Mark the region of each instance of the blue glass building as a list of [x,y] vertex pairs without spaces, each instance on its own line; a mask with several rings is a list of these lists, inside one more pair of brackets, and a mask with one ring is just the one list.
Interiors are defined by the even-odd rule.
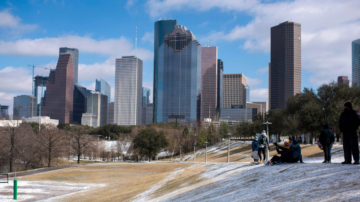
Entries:
[[14,119],[25,118],[35,117],[36,115],[37,104],[36,97],[35,97],[31,95],[19,95],[21,96],[14,97],[14,104],[13,113]]
[[358,85],[356,86],[360,86],[360,39],[359,39],[352,42],[352,78],[353,86]]
[[168,122],[168,119],[175,120],[180,119],[185,121],[196,120],[197,116],[197,96],[201,91],[201,45],[196,39],[192,32],[181,25],[176,25],[175,28],[164,36],[164,43],[161,44],[158,50],[157,64],[158,66],[154,73],[154,92],[154,122]]
[[142,106],[143,108],[148,106],[146,105],[150,103],[150,89],[145,87],[142,87]]
[[157,93],[158,77],[158,66],[159,62],[158,59],[159,49],[162,44],[163,44],[164,40],[164,36],[168,33],[174,30],[175,25],[177,25],[179,21],[175,20],[160,20],[156,22],[155,21],[154,46],[154,74],[153,95],[153,105],[154,114],[153,112],[155,122],[157,115],[155,112],[157,109],[157,103],[158,95],[157,97],[158,91]]
[[102,79],[98,80],[96,78],[96,82],[95,91],[102,93],[102,94],[107,96],[108,98],[108,104],[110,101],[111,88],[110,86],[106,81]]
[[74,98],[73,105],[73,123],[76,124],[81,124],[81,122],[82,114],[87,112],[87,97],[91,92],[91,91],[86,89],[86,88],[79,85],[75,85],[74,88],[74,93],[73,100]]

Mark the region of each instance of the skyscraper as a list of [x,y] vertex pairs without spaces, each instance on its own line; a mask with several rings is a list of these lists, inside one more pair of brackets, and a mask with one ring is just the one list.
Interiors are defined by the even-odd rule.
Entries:
[[222,108],[235,108],[233,107],[240,108],[246,108],[246,90],[245,88],[247,85],[246,77],[242,74],[224,74],[223,77],[223,104]]
[[96,115],[97,124],[95,125],[100,126],[102,126],[106,124],[107,124],[107,120],[108,112],[107,114],[108,104],[108,100],[107,96],[95,91],[89,91],[91,92],[87,94],[87,110],[86,114],[89,114]]
[[79,85],[75,85],[74,87],[73,106],[73,123],[77,124],[81,124],[82,114],[87,112],[87,100],[88,94],[92,93],[88,90],[86,88]]
[[95,91],[102,93],[102,94],[107,96],[108,98],[108,104],[110,101],[111,92],[111,88],[110,86],[106,81],[102,79],[98,80],[96,78],[96,82]]
[[220,115],[220,109],[222,108],[223,92],[223,61],[219,59],[218,60],[218,71],[217,78],[218,76],[218,81],[217,86],[218,84],[217,91],[217,117],[221,116]]
[[115,84],[115,102],[114,106],[115,110],[115,116],[114,120],[115,124],[122,125],[141,125],[142,105],[142,83],[143,61],[135,56],[124,56],[120,59],[116,59]]
[[339,76],[338,79],[338,83],[339,85],[344,84],[345,84],[349,85],[349,81],[347,76]]
[[107,118],[107,123],[114,124],[114,102],[110,102],[109,104],[108,102],[108,106],[107,113],[108,113]]
[[39,116],[39,111],[40,105],[45,94],[46,88],[46,86],[48,78],[47,76],[36,76],[35,79],[34,91],[34,95],[37,99],[37,106],[36,115],[34,116]]
[[52,119],[56,119],[59,120],[59,123],[72,123],[73,113],[73,107],[74,85],[74,71],[72,58],[72,54],[60,54],[56,69],[50,71],[50,75],[47,82],[45,95],[43,99],[42,106],[41,116],[48,116]]
[[78,84],[78,65],[79,57],[79,53],[78,49],[74,48],[61,47],[59,50],[59,54],[61,55],[62,54],[67,54],[71,53],[72,55],[73,64],[74,70],[74,84]]
[[154,122],[168,122],[168,119],[185,121],[196,120],[197,106],[197,96],[201,91],[201,48],[200,44],[190,30],[187,30],[183,25],[176,25],[175,28],[164,36],[164,43],[159,47],[157,61],[158,61],[158,65],[154,73],[154,100]]
[[154,112],[154,120],[156,120],[156,115],[155,111],[157,108],[157,101],[158,95],[157,97],[158,91],[157,93],[158,86],[160,83],[158,81],[159,61],[159,50],[160,46],[164,43],[164,37],[167,33],[171,32],[178,23],[178,21],[176,20],[160,20],[156,22],[155,21],[154,46],[154,71],[153,98],[153,102],[154,108],[153,106]]
[[301,92],[301,24],[287,21],[271,28],[271,62],[269,70],[270,81],[269,90],[272,94],[269,94],[270,105],[270,109],[285,108],[287,99]]
[[206,118],[210,118],[214,121],[216,118],[216,113],[218,105],[217,103],[218,99],[218,75],[217,77],[218,71],[218,52],[217,47],[202,47],[201,54],[202,54],[201,61],[201,116],[200,120],[202,121]]
[[36,112],[37,106],[36,97],[35,97],[31,95],[19,95],[21,96],[14,97],[14,109],[13,113],[14,119],[25,118],[35,117],[36,116]]
[[4,105],[0,105],[0,118],[3,118],[8,119],[9,118],[8,115],[9,117],[8,110],[9,106]]
[[142,106],[143,108],[148,106],[146,105],[150,103],[150,89],[145,87],[142,87]]
[[353,86],[358,85],[356,86],[360,86],[360,39],[359,39],[352,41],[352,82]]

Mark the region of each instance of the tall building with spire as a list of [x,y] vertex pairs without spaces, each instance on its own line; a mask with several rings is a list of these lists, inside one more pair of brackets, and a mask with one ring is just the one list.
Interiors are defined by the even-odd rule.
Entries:
[[73,113],[73,107],[74,85],[74,70],[72,58],[72,54],[60,54],[56,69],[50,71],[50,75],[47,82],[45,95],[43,99],[42,106],[41,116],[48,116],[52,119],[58,119],[60,123],[72,123]]
[[114,115],[114,122],[115,124],[127,126],[132,125],[141,125],[142,121],[142,83],[143,61],[135,56],[123,56],[122,58],[116,59],[115,82]]
[[287,21],[271,28],[271,59],[269,71],[269,99],[270,109],[281,109],[286,107],[286,103],[289,98],[301,92],[301,24],[293,22]]
[[181,122],[186,122],[192,120],[196,120],[197,116],[197,96],[201,91],[201,46],[191,31],[184,26],[176,24],[172,31],[166,34],[163,42],[159,47],[156,60],[158,63],[154,71],[154,122],[170,122],[174,121]]

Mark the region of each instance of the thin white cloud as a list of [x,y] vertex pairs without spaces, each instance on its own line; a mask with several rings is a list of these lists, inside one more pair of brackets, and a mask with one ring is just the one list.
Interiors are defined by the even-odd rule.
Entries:
[[268,89],[266,88],[259,88],[257,89],[250,89],[250,97],[251,101],[266,101],[267,103],[268,99]]
[[22,34],[22,33],[34,31],[38,26],[35,24],[25,24],[20,21],[22,21],[20,17],[15,16],[11,13],[9,9],[4,9],[6,10],[0,10],[0,30],[4,33],[2,34],[6,33],[13,36],[15,35],[17,36]]
[[246,77],[248,78],[246,78],[247,84],[251,87],[253,87],[261,84],[262,82],[263,84],[263,81],[259,79],[253,78]]
[[128,10],[135,4],[137,0],[128,0],[126,4],[126,9],[128,9]]
[[146,32],[142,38],[140,39],[144,42],[149,42],[153,44],[154,42],[154,32]]
[[263,68],[261,68],[256,70],[256,73],[261,74],[267,73],[269,68],[267,67]]

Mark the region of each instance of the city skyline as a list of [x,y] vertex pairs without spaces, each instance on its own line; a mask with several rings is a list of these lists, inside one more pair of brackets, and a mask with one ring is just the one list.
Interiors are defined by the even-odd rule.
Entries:
[[[154,22],[160,18],[165,19],[171,18],[180,21],[195,33],[201,44],[207,44],[219,47],[219,56],[224,62],[226,67],[223,73],[243,73],[248,78],[248,82],[251,87],[251,101],[258,100],[263,101],[267,100],[268,89],[267,64],[270,54],[269,32],[270,27],[288,20],[302,23],[303,66],[302,77],[302,87],[311,87],[316,88],[323,83],[328,83],[332,80],[336,81],[338,75],[343,75],[352,78],[351,71],[351,42],[360,38],[359,30],[349,28],[358,22],[358,15],[354,8],[358,6],[359,2],[351,1],[346,5],[348,15],[343,15],[339,2],[329,1],[326,5],[332,5],[335,10],[316,2],[287,1],[281,2],[271,1],[267,2],[267,8],[261,9],[264,3],[257,3],[252,6],[260,10],[248,12],[250,8],[239,5],[236,1],[223,4],[217,1],[210,5],[205,5],[199,1],[195,1],[203,10],[177,1],[172,8],[160,1],[152,2],[123,2],[118,4],[100,5],[96,6],[96,19],[83,12],[58,18],[64,10],[73,10],[84,6],[82,2],[76,2],[64,1],[62,5],[51,2],[20,2],[10,1],[0,3],[0,12],[7,23],[0,27],[3,31],[0,37],[0,58],[2,62],[0,69],[0,84],[12,82],[18,84],[5,89],[0,87],[0,95],[3,99],[0,104],[7,105],[12,109],[13,97],[23,94],[31,94],[31,69],[26,65],[34,64],[40,68],[35,68],[35,75],[48,74],[42,67],[55,67],[60,47],[70,47],[79,49],[79,83],[91,90],[95,90],[95,78],[102,78],[110,83],[114,94],[114,80],[109,76],[115,67],[114,59],[135,51],[135,27],[138,27],[138,55],[144,62],[144,75],[143,79],[144,87],[148,87],[153,91],[153,40]],[[108,30],[113,28],[110,24],[115,22],[123,24],[120,31],[113,32]],[[286,10],[284,14],[276,15],[270,10],[275,7]],[[68,25],[60,28],[52,25],[59,24],[60,20]],[[182,15],[181,11],[174,8],[181,8],[187,11],[189,15]],[[327,20],[329,14],[337,20]],[[101,20],[106,18],[107,23],[103,25]],[[221,16],[220,20],[209,15]],[[260,16],[258,21],[253,20],[256,16]],[[86,26],[87,22],[91,22],[92,26]],[[353,32],[343,34],[348,29]],[[161,12],[158,6],[165,7]],[[313,22],[314,16],[318,22]],[[124,12],[119,13],[119,9]],[[305,7],[301,10],[296,9]]]

